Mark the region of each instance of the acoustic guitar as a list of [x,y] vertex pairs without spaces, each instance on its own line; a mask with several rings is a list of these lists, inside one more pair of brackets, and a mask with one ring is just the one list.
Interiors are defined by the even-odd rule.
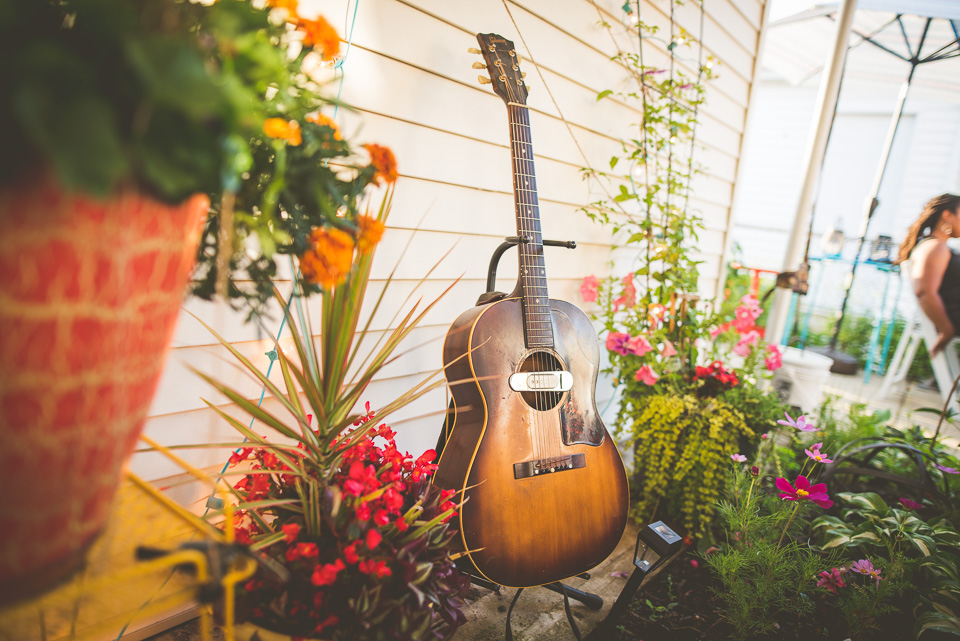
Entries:
[[464,312],[449,328],[442,351],[452,398],[452,425],[433,480],[440,488],[462,490],[466,500],[458,517],[464,550],[478,573],[491,581],[511,588],[543,585],[585,572],[606,559],[622,537],[628,511],[628,488],[623,462],[598,413],[594,393],[600,366],[599,341],[589,318],[573,304],[549,298],[543,253],[527,96],[513,43],[495,34],[477,35],[495,93],[505,101],[509,117],[515,203],[519,243],[519,279],[514,293]]

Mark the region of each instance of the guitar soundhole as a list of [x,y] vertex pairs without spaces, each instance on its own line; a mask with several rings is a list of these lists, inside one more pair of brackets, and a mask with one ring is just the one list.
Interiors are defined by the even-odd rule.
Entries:
[[[540,351],[529,354],[520,366],[518,372],[535,372],[542,373],[563,371],[563,366],[557,357],[550,352]],[[531,408],[541,411],[553,409],[559,405],[564,393],[560,391],[526,391],[521,393],[521,397]]]

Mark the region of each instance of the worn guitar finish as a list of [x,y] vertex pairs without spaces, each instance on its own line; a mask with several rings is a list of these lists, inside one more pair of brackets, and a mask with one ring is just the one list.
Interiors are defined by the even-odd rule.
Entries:
[[477,571],[491,581],[516,588],[551,583],[586,571],[603,561],[619,543],[627,519],[628,491],[623,462],[596,409],[595,390],[600,361],[598,338],[587,316],[572,304],[548,298],[526,96],[512,43],[495,34],[478,35],[495,91],[507,104],[510,119],[518,229],[520,272],[517,290],[504,299],[468,310],[453,323],[444,342],[444,363],[454,405],[453,423],[434,478],[436,486],[464,491],[465,502],[458,518],[464,547]]

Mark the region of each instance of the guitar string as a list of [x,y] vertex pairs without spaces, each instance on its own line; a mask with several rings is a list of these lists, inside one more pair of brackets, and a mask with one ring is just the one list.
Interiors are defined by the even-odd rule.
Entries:
[[[533,211],[536,185],[531,189],[523,189],[518,182],[518,201],[520,208],[520,225],[528,237],[529,242],[523,244],[528,251],[526,265],[525,281],[529,286],[529,291],[525,291],[525,301],[528,308],[527,318],[532,326],[527,329],[533,335],[534,351],[533,355],[534,371],[541,373],[546,371],[547,357],[543,349],[544,333],[550,333],[542,314],[543,287],[540,282],[544,278],[540,264],[542,260],[542,250],[538,256],[537,251],[542,245],[542,241],[538,242],[536,224],[537,218]],[[522,151],[517,157],[519,179],[524,181],[524,187],[530,187],[529,180],[535,178],[532,159],[527,157],[532,151],[528,111],[518,105],[514,109],[516,116],[514,120],[514,133]],[[544,427],[544,412],[549,409],[549,393],[541,390],[537,384],[533,393],[538,431],[543,442],[543,453],[548,460],[555,458],[555,448],[552,430]],[[540,377],[536,377],[534,382],[541,383]]]
[[[522,178],[519,147],[520,143],[516,121],[516,108],[508,104],[508,121],[510,128],[511,149],[516,205],[518,233],[522,239],[518,242],[519,274],[521,293],[521,317],[524,324],[524,334],[527,338],[531,338],[527,322],[527,283],[526,276],[528,267],[523,238],[527,233],[523,217],[524,195],[521,185]],[[533,459],[537,460],[541,457],[543,443],[541,433],[537,426],[536,411],[531,418],[528,434],[533,452]],[[506,82],[507,92],[510,103],[518,98],[513,95],[512,84]],[[536,406],[536,397],[533,402]]]

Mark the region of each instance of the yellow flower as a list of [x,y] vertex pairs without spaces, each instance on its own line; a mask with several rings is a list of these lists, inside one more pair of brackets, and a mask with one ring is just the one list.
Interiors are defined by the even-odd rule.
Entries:
[[300,29],[306,33],[303,43],[305,46],[318,48],[322,58],[330,60],[336,57],[339,53],[340,39],[335,29],[322,17],[318,17],[316,20],[300,19],[297,24]]
[[297,146],[302,143],[302,135],[299,124],[296,120],[292,120],[288,121],[281,118],[269,118],[264,122],[263,129],[266,135],[273,138],[286,140],[290,145]]
[[357,246],[358,251],[362,253],[368,253],[373,250],[382,237],[384,230],[384,223],[369,215],[360,215],[357,220],[358,229]]
[[322,114],[316,113],[306,116],[306,120],[322,127],[330,127],[333,131],[333,136],[334,140],[341,141],[342,139],[341,133],[337,124],[332,118]]
[[328,290],[344,282],[350,271],[353,259],[354,241],[350,234],[336,228],[316,228],[311,233],[309,239],[313,248],[300,255],[300,270],[306,280],[320,285]]
[[363,147],[370,153],[371,159],[371,165],[375,168],[374,181],[379,185],[381,178],[389,184],[396,181],[398,176],[396,159],[392,151],[387,147],[376,144],[364,144]]

